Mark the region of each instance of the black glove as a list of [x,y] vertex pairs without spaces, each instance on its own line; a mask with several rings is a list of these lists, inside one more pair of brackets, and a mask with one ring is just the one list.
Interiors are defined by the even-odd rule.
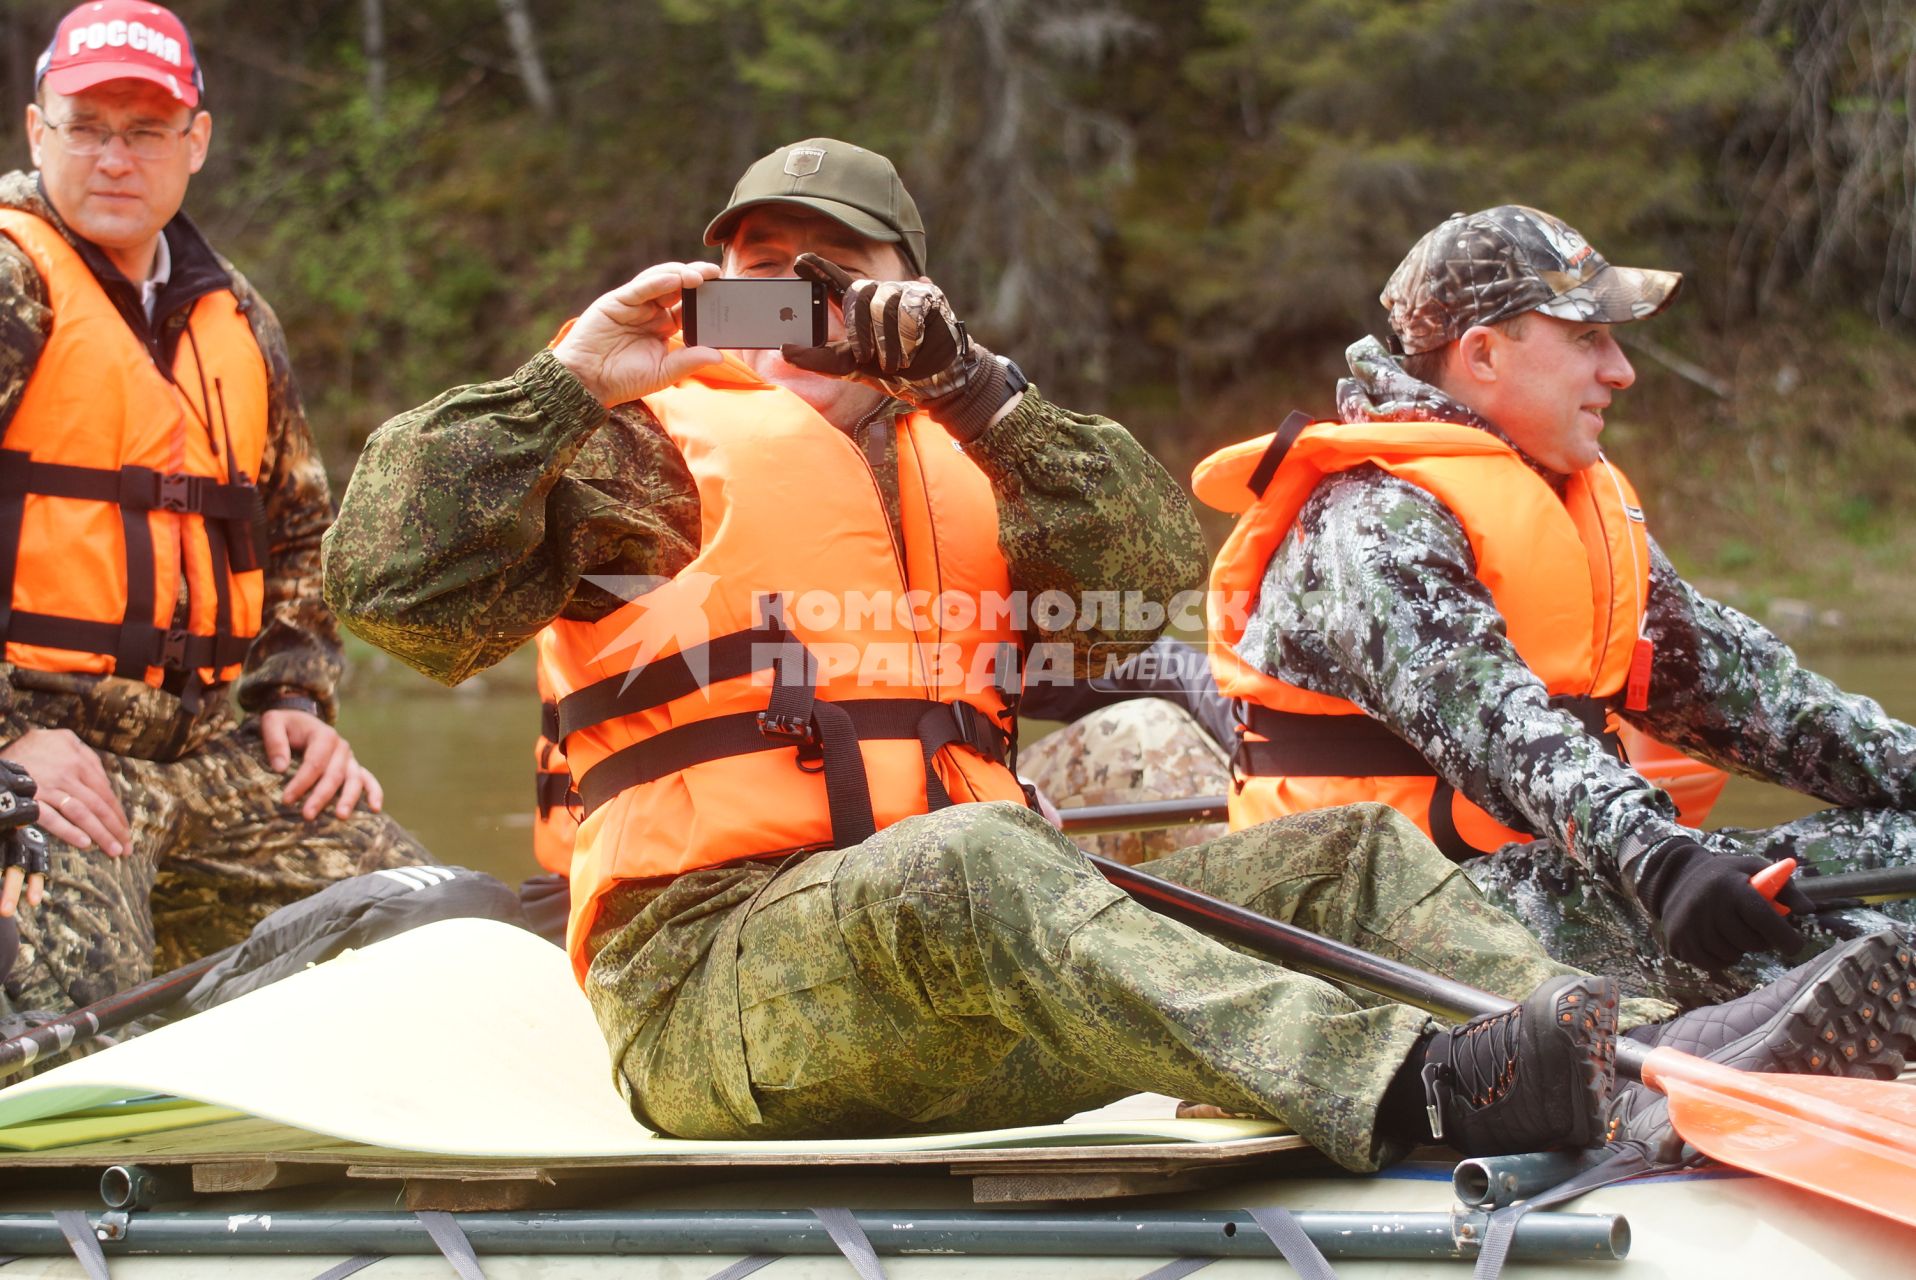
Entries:
[[854,278],[826,259],[807,253],[798,256],[794,269],[799,276],[824,283],[841,305],[846,336],[817,348],[786,344],[780,353],[789,364],[815,372],[861,380],[917,408],[927,409],[962,442],[975,438],[1010,397],[1010,380],[1001,362],[968,338],[939,287],[926,281],[881,281]]
[[[1788,956],[1806,945],[1803,936],[1774,910],[1772,902],[1750,885],[1750,877],[1770,863],[1762,857],[1717,855],[1693,840],[1678,837],[1649,852],[1637,886],[1640,899],[1663,926],[1667,951],[1678,959],[1713,971],[1728,967],[1748,952],[1769,950]],[[1780,889],[1774,901],[1796,914],[1810,913],[1814,905],[1793,882]]]
[[32,824],[39,817],[39,807],[34,797],[38,787],[28,773],[12,762],[0,760],[0,871],[9,875],[18,867],[30,888],[36,878],[43,880],[51,866],[46,836]]

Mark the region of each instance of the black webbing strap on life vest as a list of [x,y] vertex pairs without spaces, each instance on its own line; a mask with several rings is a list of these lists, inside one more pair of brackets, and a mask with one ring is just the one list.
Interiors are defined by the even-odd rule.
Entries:
[[[789,737],[766,727],[770,711],[735,713],[677,727],[611,754],[579,780],[578,789],[588,813],[629,787],[642,785],[709,760],[797,746],[802,764],[819,761],[822,744],[816,731],[797,724]],[[940,743],[960,742],[992,761],[1003,763],[1010,737],[968,703],[903,698],[850,700],[842,702],[812,701],[812,712],[827,708],[844,713],[857,739],[922,739],[926,733],[951,735]]]
[[1247,706],[1246,729],[1265,740],[1239,739],[1235,762],[1240,773],[1252,776],[1351,777],[1435,776],[1420,752],[1380,722],[1365,714],[1323,715],[1278,711],[1255,705]]
[[[229,577],[235,536],[250,549],[258,546],[263,530],[263,509],[256,486],[134,466],[110,469],[39,462],[21,450],[0,450],[0,637],[17,643],[113,656],[117,675],[142,680],[148,666],[181,673],[204,667],[219,668],[242,662],[252,640],[233,633]],[[117,624],[12,610],[25,499],[29,494],[116,504],[120,508],[127,569],[127,599],[122,621]],[[212,636],[153,626],[155,550],[146,513],[153,510],[203,515],[216,591],[216,630]]]
[[1247,482],[1249,488],[1260,499],[1275,475],[1283,460],[1303,429],[1311,424],[1312,418],[1301,411],[1294,410],[1284,419]]
[[535,773],[535,798],[538,817],[542,820],[546,819],[554,810],[567,807],[571,793],[571,780],[569,772],[543,769]]
[[[1427,820],[1434,844],[1455,862],[1488,853],[1465,840],[1456,826],[1454,814],[1455,789],[1433,769],[1418,750],[1379,721],[1363,714],[1323,715],[1279,711],[1244,703],[1244,728],[1265,740],[1259,742],[1241,736],[1233,759],[1237,773],[1248,776],[1327,777],[1436,777]],[[1621,758],[1622,748],[1618,736],[1607,729],[1607,707],[1602,699],[1562,694],[1549,700],[1553,708],[1572,714],[1588,733]],[[1535,836],[1520,823],[1512,828]]]
[[717,637],[707,642],[653,659],[627,673],[597,681],[557,701],[550,740],[560,742],[576,731],[683,698],[715,683],[771,668],[782,648],[796,641],[776,609],[769,609],[759,626]]

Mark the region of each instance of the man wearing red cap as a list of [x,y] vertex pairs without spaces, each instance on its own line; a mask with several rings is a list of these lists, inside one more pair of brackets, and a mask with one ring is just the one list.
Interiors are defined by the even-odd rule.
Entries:
[[[380,786],[330,724],[341,657],[336,624],[320,597],[320,539],[331,518],[326,482],[304,419],[275,315],[180,211],[189,181],[206,160],[212,129],[193,41],[176,15],[153,4],[105,0],[70,11],[40,59],[25,126],[37,172],[0,176],[0,731],[0,755],[31,772],[50,849],[48,887],[29,886],[18,960],[0,992],[0,1010],[83,1004],[238,936],[273,908],[357,872],[431,860],[381,809]],[[15,911],[22,876],[11,871],[0,891],[0,916]]]

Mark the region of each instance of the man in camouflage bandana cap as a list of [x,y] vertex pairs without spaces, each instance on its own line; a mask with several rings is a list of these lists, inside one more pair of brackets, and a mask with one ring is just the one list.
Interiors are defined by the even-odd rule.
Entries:
[[[921,811],[838,848],[726,849],[673,875],[612,875],[572,945],[625,1095],[641,1119],[662,1132],[709,1138],[834,1137],[944,1131],[1050,1121],[1142,1089],[1284,1120],[1343,1164],[1368,1169],[1431,1137],[1427,1104],[1459,1147],[1519,1149],[1593,1139],[1616,1027],[1669,1014],[1657,1001],[1615,1001],[1613,984],[1555,963],[1395,813],[1377,804],[1299,816],[1148,863],[1154,872],[1525,1001],[1522,1011],[1460,1029],[1247,956],[1142,908],[1110,885],[1037,812],[1006,800]],[[821,275],[846,302],[827,347],[739,353],[722,376],[810,446],[753,437],[796,471],[814,448],[870,470],[872,481],[817,491],[839,528],[885,529],[901,563],[957,566],[994,550],[1014,594],[1132,592],[1163,603],[1201,577],[1204,545],[1183,491],[1115,422],[1058,408],[949,321],[950,306],[923,277],[924,233],[889,161],[832,139],[807,139],[760,160],[707,231],[724,263],[662,263],[594,303],[559,342],[506,379],[455,389],[387,423],[369,442],[327,540],[327,594],[349,626],[432,677],[453,684],[552,627],[555,647],[636,605],[616,585],[690,582],[730,521],[778,520],[715,483],[712,459],[724,446],[686,420],[687,387],[720,353],[678,345],[677,292],[724,274]],[[948,527],[933,548],[901,512],[925,501],[919,469],[957,453],[982,473],[995,511],[970,534]],[[1033,609],[1023,643],[1063,646],[1081,677],[1093,654],[1145,648],[1157,631],[1105,613],[1052,627]],[[641,842],[653,833],[611,827],[609,806],[586,818],[572,869],[590,873],[605,834]],[[696,811],[720,820],[764,799],[720,790]],[[706,559],[719,597],[757,567]],[[797,552],[819,564],[853,553],[838,540]]]
[[[1679,824],[1675,803],[1553,701],[1513,645],[1460,518],[1428,489],[1368,464],[1323,478],[1272,555],[1236,652],[1249,666],[1304,690],[1348,700],[1411,745],[1448,785],[1507,827],[1540,835],[1473,858],[1468,847],[1452,852],[1489,897],[1526,923],[1560,960],[1625,977],[1627,988],[1690,1005],[1722,1000],[1778,974],[1788,954],[1805,955],[1894,922],[1868,909],[1796,911],[1785,924],[1746,883],[1751,870],[1786,855],[1828,872],[1916,862],[1916,730],[1801,667],[1788,647],[1750,618],[1694,591],[1651,540],[1642,642],[1652,655],[1646,699],[1634,707],[1621,689],[1606,704],[1627,723],[1701,761],[1817,796],[1834,807],[1775,829],[1698,832]],[[1506,206],[1448,219],[1413,247],[1384,289],[1392,346],[1368,337],[1352,346],[1336,403],[1345,424],[1468,424],[1508,443],[1561,498],[1573,473],[1603,464],[1596,441],[1609,398],[1635,379],[1608,327],[1657,314],[1677,294],[1679,275],[1610,265],[1564,222],[1532,208]],[[1496,377],[1558,378],[1516,412],[1480,376],[1501,352]],[[1519,368],[1510,359],[1525,347],[1548,358]]]

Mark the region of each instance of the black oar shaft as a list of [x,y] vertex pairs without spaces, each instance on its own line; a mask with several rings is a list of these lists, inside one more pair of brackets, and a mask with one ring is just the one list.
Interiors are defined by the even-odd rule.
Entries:
[[1888,901],[1916,897],[1916,866],[1906,867],[1887,867],[1828,875],[1798,876],[1794,882],[1814,904],[1845,900]]
[[1221,795],[1170,800],[1089,806],[1060,810],[1061,830],[1071,835],[1090,835],[1139,830],[1149,830],[1224,821],[1228,819],[1227,798]]
[[165,1009],[184,996],[201,977],[237,949],[233,946],[59,1017],[0,1044],[0,1079],[16,1074],[39,1061],[64,1053],[76,1040],[116,1029],[140,1017]]
[[[1289,967],[1348,984],[1456,1021],[1512,1008],[1515,1002],[1456,981],[1380,957],[1096,855],[1084,855],[1110,882],[1144,905],[1221,940],[1234,942],[1273,958]],[[1617,1070],[1630,1078],[1639,1078],[1648,1049],[1634,1040],[1618,1039]]]
[[1346,983],[1457,1021],[1512,1007],[1512,1002],[1470,986],[1369,953],[1110,860],[1090,854],[1085,855],[1109,881],[1145,905],[1222,940],[1234,942],[1273,957],[1292,968]]

